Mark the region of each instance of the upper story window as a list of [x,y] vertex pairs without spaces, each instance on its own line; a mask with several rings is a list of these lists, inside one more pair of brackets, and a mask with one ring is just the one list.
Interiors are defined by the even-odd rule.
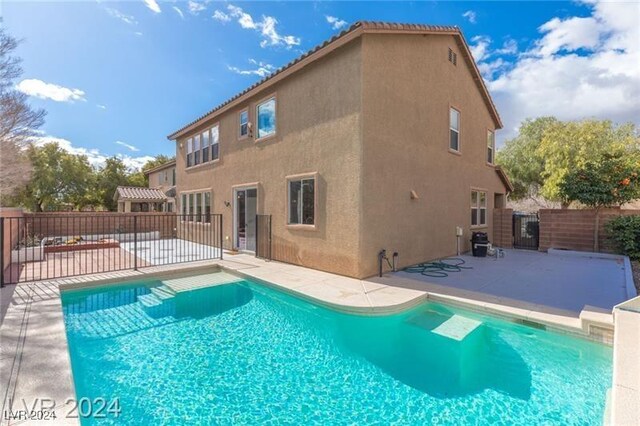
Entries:
[[257,105],[257,139],[264,138],[276,134],[276,101],[275,96]]
[[215,125],[215,126],[211,128],[211,161],[215,160],[219,158],[219,125]]
[[486,212],[487,206],[487,193],[483,191],[471,190],[471,226],[485,226],[487,218]]
[[456,151],[460,151],[460,135],[459,137],[460,129],[460,112],[453,108],[450,108],[450,140],[449,149]]
[[239,113],[239,138],[243,138],[248,136],[248,120],[249,122],[248,110],[244,110]]
[[288,206],[289,204],[288,224],[293,225],[315,225],[315,177],[308,177],[299,179],[291,179],[288,183]]
[[493,131],[489,130],[487,133],[487,162],[490,164],[494,164],[495,150],[495,134]]
[[210,136],[210,132],[211,131],[207,130],[206,131],[202,133],[202,162],[204,163],[209,161],[209,150]]
[[194,163],[192,164],[196,165],[200,164],[200,147],[201,149],[200,140],[200,135],[196,135],[194,138],[194,145],[193,143],[194,149]]
[[193,160],[193,138],[189,138],[187,141],[187,167],[190,167],[194,165]]
[[172,175],[171,186],[175,186],[176,184],[176,167],[172,168]]

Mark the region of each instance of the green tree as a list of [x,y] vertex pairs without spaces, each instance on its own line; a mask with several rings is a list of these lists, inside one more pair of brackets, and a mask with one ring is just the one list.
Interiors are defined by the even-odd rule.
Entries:
[[97,176],[95,192],[101,205],[111,211],[117,210],[117,204],[114,200],[113,197],[118,186],[138,186],[131,183],[131,178],[132,172],[120,158],[114,156],[106,159],[104,166],[97,171]]
[[538,195],[540,188],[545,184],[542,176],[545,166],[544,157],[540,156],[538,150],[546,129],[559,122],[555,117],[542,117],[535,119],[527,119],[520,126],[518,135],[514,138],[505,142],[504,147],[497,152],[496,160],[506,171],[514,187],[514,192],[510,194],[510,198],[516,199],[533,198]]
[[582,169],[587,165],[592,166],[600,162],[604,154],[620,152],[637,152],[640,148],[640,142],[633,124],[628,124],[617,126],[607,120],[583,120],[585,121],[557,122],[545,129],[541,142],[536,151],[536,155],[544,159],[544,169],[541,175],[543,182],[541,193],[546,199],[558,201],[562,201],[565,205],[569,201],[560,190],[560,186],[566,175],[575,170]]
[[28,149],[28,155],[34,168],[31,179],[18,198],[20,204],[37,212],[48,210],[56,210],[70,204],[75,208],[80,208],[91,203],[91,199],[87,197],[95,181],[94,169],[90,165],[86,156],[82,155],[73,155],[60,148],[57,143],[49,143],[41,146],[30,145]]
[[599,250],[599,222],[600,210],[605,207],[619,206],[636,199],[640,198],[640,180],[638,174],[640,170],[640,152],[630,152],[626,150],[620,149],[615,152],[608,152],[601,154],[600,158],[588,160],[579,167],[566,172],[558,186],[559,195],[564,199],[570,201],[575,201],[595,209],[594,252]]
[[591,120],[562,122],[553,117],[543,117],[533,120],[529,119],[523,122],[516,137],[506,142],[504,147],[497,153],[497,163],[503,166],[515,186],[515,192],[510,196],[514,199],[531,198],[540,195],[550,201],[563,201],[563,207],[568,207],[568,200],[564,199],[559,190],[559,186],[567,172],[581,167],[588,162],[596,161],[604,153],[623,149],[631,152],[638,149],[640,143],[634,124],[628,124],[617,126],[607,120]]

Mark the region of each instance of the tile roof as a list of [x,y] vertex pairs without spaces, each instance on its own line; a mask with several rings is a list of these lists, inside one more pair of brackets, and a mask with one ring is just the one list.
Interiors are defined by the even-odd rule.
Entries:
[[148,175],[154,172],[162,170],[176,165],[176,160],[174,159],[143,171],[144,175]]
[[474,74],[474,79],[489,109],[497,128],[502,128],[502,123],[494,104],[491,98],[460,29],[456,26],[429,25],[423,24],[408,24],[370,21],[358,21],[347,29],[318,45],[308,51],[247,88],[241,92],[228,99],[203,115],[166,137],[170,140],[174,140],[196,127],[205,119],[210,118],[225,107],[229,107],[246,95],[253,91],[257,91],[259,87],[300,63],[306,60],[310,62],[320,57],[320,53],[314,57],[310,57],[327,47],[350,35],[357,37],[364,32],[379,33],[386,33],[445,34],[457,36],[457,41],[465,59]]
[[118,186],[114,195],[114,199],[129,200],[161,201],[165,201],[167,197],[161,190],[143,187],[138,187]]

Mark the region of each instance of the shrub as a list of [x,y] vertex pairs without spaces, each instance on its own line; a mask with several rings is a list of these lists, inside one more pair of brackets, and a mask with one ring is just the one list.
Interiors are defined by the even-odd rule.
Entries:
[[618,253],[626,255],[635,260],[640,260],[640,215],[634,215],[630,216],[618,216],[607,223],[606,227],[608,235],[613,243],[614,247]]

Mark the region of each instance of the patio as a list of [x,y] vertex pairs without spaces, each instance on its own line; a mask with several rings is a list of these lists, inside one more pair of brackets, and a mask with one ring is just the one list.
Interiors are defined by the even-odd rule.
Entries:
[[610,313],[614,306],[635,296],[635,290],[630,279],[630,272],[622,257],[609,255],[560,251],[551,251],[547,253],[523,250],[505,250],[505,256],[497,259],[492,257],[481,258],[464,255],[458,257],[465,262],[459,272],[449,272],[446,277],[425,276],[420,274],[401,271],[382,279],[392,285],[425,290],[431,293],[445,294],[516,307],[522,307],[569,316],[578,317],[585,306],[590,306]]

